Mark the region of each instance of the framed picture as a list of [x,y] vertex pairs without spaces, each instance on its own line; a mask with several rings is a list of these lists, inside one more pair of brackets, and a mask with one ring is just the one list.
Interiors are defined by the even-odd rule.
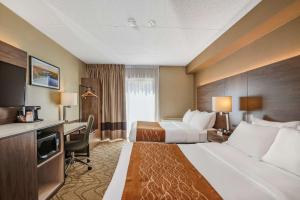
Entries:
[[32,56],[30,56],[30,64],[29,62],[30,68],[30,83],[31,85],[45,87],[59,90],[60,88],[60,68]]

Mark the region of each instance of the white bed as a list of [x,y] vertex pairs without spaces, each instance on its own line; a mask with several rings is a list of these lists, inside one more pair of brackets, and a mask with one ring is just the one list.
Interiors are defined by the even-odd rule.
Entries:
[[[207,140],[207,130],[201,130],[194,128],[190,125],[184,122],[178,121],[167,121],[165,122],[159,122],[160,126],[164,129],[165,129],[165,143],[191,143],[206,142]],[[133,122],[130,130],[129,139],[130,142],[135,142],[136,140],[137,124],[137,122]]]
[[[300,183],[300,177],[276,167],[273,166],[250,157],[231,146],[224,143],[223,144],[215,143],[203,143],[199,144],[182,144],[178,145],[184,154],[195,167],[207,180],[221,196],[225,199],[233,200],[238,199],[248,200],[273,199],[289,199],[293,200],[299,199]],[[116,200],[121,199],[125,183],[130,156],[133,143],[128,143],[123,147],[117,167],[111,182],[104,196],[104,200]]]

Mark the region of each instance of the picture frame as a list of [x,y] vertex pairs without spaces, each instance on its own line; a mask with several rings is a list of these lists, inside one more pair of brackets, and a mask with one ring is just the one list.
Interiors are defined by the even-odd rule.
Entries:
[[37,58],[33,56],[29,56],[30,76],[30,83],[31,85],[53,89],[60,90],[60,68],[56,66]]

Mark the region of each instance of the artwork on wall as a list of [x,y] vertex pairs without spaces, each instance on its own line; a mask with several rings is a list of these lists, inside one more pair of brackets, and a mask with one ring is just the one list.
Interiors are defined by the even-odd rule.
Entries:
[[35,57],[31,56],[30,57],[30,83],[31,85],[45,87],[55,89],[60,89],[60,68],[41,60]]

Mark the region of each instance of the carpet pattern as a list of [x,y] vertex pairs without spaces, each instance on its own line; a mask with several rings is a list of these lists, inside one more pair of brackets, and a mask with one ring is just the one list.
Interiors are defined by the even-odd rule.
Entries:
[[86,167],[77,163],[69,170],[69,174],[65,181],[65,184],[51,200],[101,200],[110,182],[116,167],[121,150],[122,147],[125,143],[125,141],[118,141],[116,142],[106,142],[98,144],[91,152],[91,162],[93,169],[88,171]]

